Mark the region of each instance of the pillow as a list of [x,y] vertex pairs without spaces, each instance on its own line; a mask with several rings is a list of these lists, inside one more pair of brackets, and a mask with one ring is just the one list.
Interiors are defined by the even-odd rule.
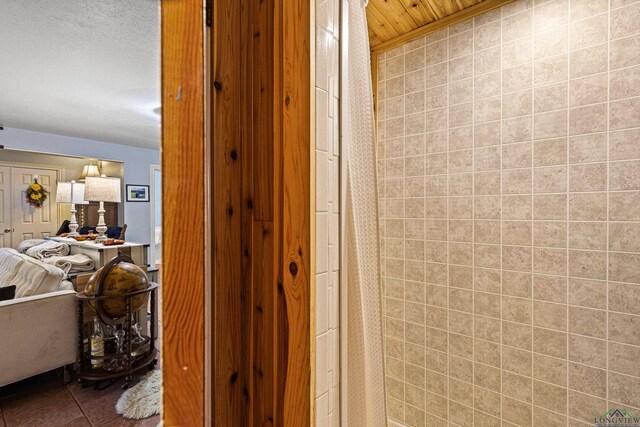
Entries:
[[0,301],[2,301],[11,300],[15,298],[16,286],[14,285],[12,286],[0,287]]
[[[119,239],[122,232],[122,227],[115,226],[117,227],[108,227],[106,232],[105,235],[109,238]],[[86,227],[82,227],[79,231],[80,234],[89,234],[90,231],[97,234],[96,227],[84,226]]]
[[16,250],[8,248],[0,248],[0,286],[9,285],[16,275],[21,265],[25,262],[24,259]]
[[109,227],[106,233],[107,237],[117,239],[119,239],[122,232],[122,227]]
[[57,267],[27,257],[14,278],[9,285],[16,285],[16,298],[29,297],[27,296],[39,295],[55,291],[61,281],[65,279],[65,274],[63,270]]
[[96,233],[96,227],[84,226],[86,227],[82,227],[79,231],[79,234],[84,235],[89,234],[90,231]]

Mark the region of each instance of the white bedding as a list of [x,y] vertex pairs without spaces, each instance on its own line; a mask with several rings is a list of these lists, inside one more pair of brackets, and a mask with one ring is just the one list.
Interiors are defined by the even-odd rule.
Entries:
[[43,259],[43,262],[60,268],[67,274],[77,272],[93,271],[95,268],[95,262],[87,256],[83,254],[74,254],[76,255],[60,256],[55,256]]
[[43,239],[28,239],[21,242],[18,247],[18,252],[25,254],[30,249],[43,243],[47,242],[47,240]]
[[70,254],[70,249],[68,245],[63,243],[52,241],[46,241],[36,246],[34,246],[26,250],[26,255],[41,260],[54,256],[66,256]]

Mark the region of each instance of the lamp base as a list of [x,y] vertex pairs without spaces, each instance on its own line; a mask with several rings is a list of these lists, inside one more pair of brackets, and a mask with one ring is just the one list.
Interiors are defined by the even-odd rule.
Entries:
[[75,204],[71,204],[71,215],[69,227],[70,233],[67,235],[70,237],[78,236],[79,234],[77,231],[79,225],[76,218],[77,211],[75,207]]
[[105,235],[106,231],[107,231],[107,227],[105,223],[104,218],[105,211],[103,202],[100,202],[99,211],[98,209],[99,219],[98,225],[95,230],[98,232],[98,236],[95,241],[97,243],[101,243],[108,239]]

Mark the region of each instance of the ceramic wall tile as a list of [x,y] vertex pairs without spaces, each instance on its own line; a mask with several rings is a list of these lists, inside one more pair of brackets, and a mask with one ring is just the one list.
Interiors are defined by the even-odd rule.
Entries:
[[[381,59],[378,76],[379,103],[380,201],[384,238],[385,324],[389,412],[391,419],[410,425],[585,425],[614,405],[636,408],[640,405],[640,371],[635,361],[640,355],[640,236],[640,2],[621,0],[517,0],[501,8],[410,43]],[[412,365],[411,380],[406,365]]]

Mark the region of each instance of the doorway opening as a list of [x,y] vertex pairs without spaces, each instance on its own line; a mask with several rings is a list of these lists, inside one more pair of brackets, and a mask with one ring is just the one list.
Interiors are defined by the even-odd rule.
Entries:
[[[0,325],[0,426],[42,425],[48,419],[59,425],[116,425],[135,422],[156,426],[160,420],[161,394],[155,381],[161,379],[162,337],[159,322],[163,287],[160,262],[162,258],[161,139],[161,89],[160,0],[144,0],[127,4],[113,0],[27,3],[15,0],[0,0],[0,144]],[[129,396],[134,388],[155,388],[154,402],[142,404]]]

